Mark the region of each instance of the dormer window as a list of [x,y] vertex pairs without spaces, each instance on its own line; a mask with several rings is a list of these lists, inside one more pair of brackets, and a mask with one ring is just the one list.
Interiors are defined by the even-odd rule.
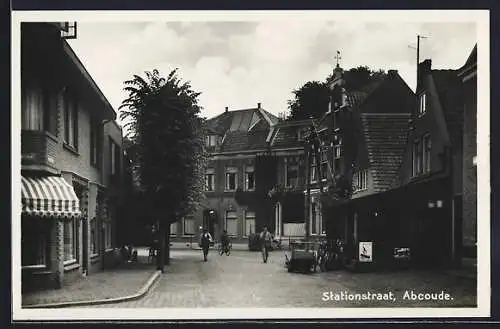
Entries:
[[426,111],[426,93],[424,92],[419,96],[418,111],[419,115],[423,115]]
[[209,147],[215,147],[217,144],[217,136],[215,135],[208,135],[210,136],[206,136],[206,146]]

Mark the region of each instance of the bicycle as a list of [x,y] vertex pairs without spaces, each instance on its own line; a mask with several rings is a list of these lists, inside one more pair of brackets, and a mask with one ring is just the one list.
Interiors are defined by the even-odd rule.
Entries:
[[232,247],[232,243],[230,241],[224,251],[222,244],[223,243],[219,243],[218,246],[218,252],[221,257],[224,253],[228,256],[230,255]]

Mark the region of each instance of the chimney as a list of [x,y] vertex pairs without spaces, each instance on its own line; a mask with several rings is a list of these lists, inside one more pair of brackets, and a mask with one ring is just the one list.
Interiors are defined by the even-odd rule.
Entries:
[[257,108],[260,109],[261,107],[261,103],[259,103],[261,102],[257,103]]
[[427,59],[420,63],[419,63],[418,67],[417,86],[417,90],[418,90],[421,83],[421,80],[431,72],[432,63],[431,59]]
[[225,112],[228,112],[228,107],[226,105],[225,110]]

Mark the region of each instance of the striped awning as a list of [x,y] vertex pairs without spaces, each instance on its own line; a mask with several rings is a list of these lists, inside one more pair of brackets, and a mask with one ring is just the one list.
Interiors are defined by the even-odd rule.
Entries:
[[34,177],[22,177],[22,214],[44,217],[71,218],[80,216],[79,200],[76,195],[72,186],[61,177],[57,176]]

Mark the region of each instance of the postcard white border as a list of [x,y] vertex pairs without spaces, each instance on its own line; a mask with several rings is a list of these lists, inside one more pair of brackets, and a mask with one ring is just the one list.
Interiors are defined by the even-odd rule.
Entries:
[[[289,19],[305,20],[326,19],[333,21],[347,21],[360,20],[364,21],[419,22],[473,22],[477,24],[478,61],[477,68],[478,83],[477,124],[482,129],[477,129],[477,142],[479,146],[477,152],[478,192],[477,196],[478,216],[477,226],[478,234],[478,283],[477,308],[303,308],[299,309],[285,308],[199,308],[139,309],[126,309],[100,308],[98,313],[93,308],[83,309],[64,308],[58,309],[22,309],[20,290],[21,282],[20,221],[12,221],[12,241],[17,241],[17,245],[12,244],[12,310],[13,320],[141,320],[162,319],[166,320],[229,319],[287,319],[310,318],[335,319],[352,318],[369,318],[486,317],[490,316],[491,283],[490,264],[490,160],[489,148],[490,108],[489,95],[490,87],[489,10],[402,10],[380,11],[343,10],[343,11],[134,11],[12,11],[12,117],[11,122],[12,140],[12,204],[21,204],[20,177],[20,117],[15,109],[20,109],[20,21],[73,21],[116,22],[177,21],[245,21]],[[20,218],[20,207],[13,207],[12,218]],[[470,50],[464,48],[464,53]]]

